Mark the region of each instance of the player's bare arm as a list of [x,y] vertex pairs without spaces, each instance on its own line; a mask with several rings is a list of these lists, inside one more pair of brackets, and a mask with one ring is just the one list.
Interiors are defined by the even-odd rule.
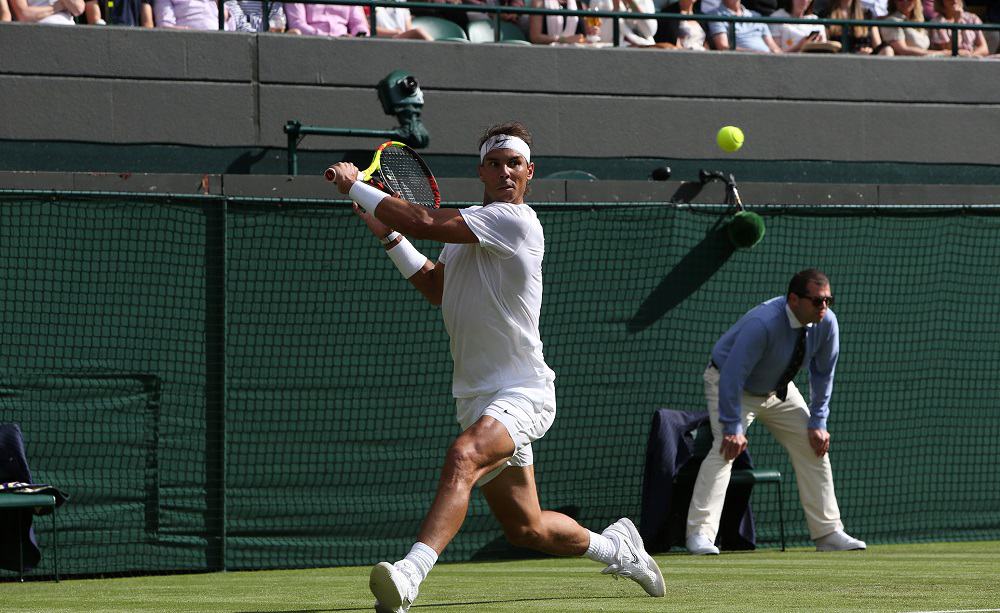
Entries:
[[[413,238],[433,240],[444,243],[475,243],[479,240],[466,224],[459,211],[454,209],[431,209],[414,205],[394,196],[388,195],[375,207],[374,216],[386,226],[386,234],[393,229]],[[358,169],[351,162],[340,162],[331,167],[334,173],[334,180],[340,193],[348,194],[358,178]]]
[[376,209],[375,216],[388,225],[413,238],[433,240],[444,243],[478,243],[478,239],[465,222],[460,212],[455,209],[430,209],[413,205],[403,200],[390,196],[383,200]]
[[[432,263],[429,258],[420,270],[407,279],[432,305],[439,306],[443,297],[444,274],[444,263]],[[363,220],[370,231],[376,238],[383,239],[393,232],[393,228],[368,213],[355,203],[352,208],[356,215]],[[384,244],[386,252],[399,244],[401,237],[395,237]]]

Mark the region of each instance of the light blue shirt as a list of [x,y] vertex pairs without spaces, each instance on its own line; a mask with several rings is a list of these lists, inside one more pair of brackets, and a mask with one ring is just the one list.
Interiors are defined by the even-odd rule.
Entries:
[[[711,356],[713,362],[720,370],[719,395],[719,418],[725,434],[742,434],[742,395],[744,391],[752,395],[766,396],[773,392],[791,360],[801,325],[788,307],[786,297],[780,296],[763,303],[747,312],[714,345]],[[835,368],[839,353],[839,327],[835,314],[829,308],[822,321],[807,326],[804,364],[808,365],[810,388],[809,410],[810,416],[808,427],[812,429],[826,429]]]
[[[770,37],[771,33],[767,25],[763,23],[735,22],[735,44],[732,48],[772,53],[771,49],[765,41],[765,37]],[[742,13],[737,13],[730,10],[725,5],[721,5],[718,9],[710,14],[722,16],[747,17],[761,16],[752,10],[744,9]],[[709,37],[713,37],[720,33],[728,35],[730,23],[722,21],[708,22]]]

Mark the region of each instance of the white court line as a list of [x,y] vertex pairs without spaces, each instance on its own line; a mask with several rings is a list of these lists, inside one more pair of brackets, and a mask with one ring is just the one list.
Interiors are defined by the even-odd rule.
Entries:
[[966,609],[964,610],[952,610],[930,611],[918,611],[904,612],[907,613],[993,613],[1000,612],[1000,609]]

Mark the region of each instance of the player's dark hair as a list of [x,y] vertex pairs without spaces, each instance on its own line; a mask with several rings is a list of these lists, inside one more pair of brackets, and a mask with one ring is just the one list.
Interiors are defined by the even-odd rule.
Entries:
[[517,121],[512,121],[494,125],[488,128],[481,137],[478,144],[477,149],[482,147],[485,142],[494,136],[502,134],[506,135],[515,136],[521,139],[530,146],[532,145],[532,139],[531,134],[525,125]]
[[809,268],[796,273],[792,278],[789,284],[786,296],[791,294],[804,295],[808,295],[808,286],[811,282],[824,287],[829,285],[829,279],[825,274],[817,269]]

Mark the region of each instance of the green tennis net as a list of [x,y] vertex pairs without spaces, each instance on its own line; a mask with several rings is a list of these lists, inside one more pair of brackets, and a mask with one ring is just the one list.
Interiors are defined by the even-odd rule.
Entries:
[[[56,485],[73,497],[59,512],[61,571],[78,574],[359,565],[402,556],[411,544],[433,496],[446,445],[458,433],[450,391],[451,360],[440,314],[404,281],[344,203],[243,200],[209,197],[9,192],[0,195],[0,421],[21,424],[34,481]],[[921,208],[809,206],[760,208],[768,233],[754,249],[733,251],[719,236],[723,208],[623,203],[586,205],[550,204],[536,206],[546,233],[545,292],[541,324],[546,357],[557,374],[558,418],[547,436],[534,445],[540,496],[544,507],[564,509],[595,531],[624,514],[638,519],[646,441],[656,409],[704,410],[701,377],[713,341],[747,309],[784,291],[793,272],[814,265],[830,274],[842,334],[842,353],[831,407],[832,457],[838,497],[848,530],[871,544],[905,541],[1000,538],[1000,471],[989,450],[1000,435],[996,371],[1000,332],[991,322],[1000,291],[992,280],[998,261],[999,208]],[[453,561],[513,556],[482,498],[474,493],[466,525],[442,559]],[[749,443],[756,465],[783,471],[786,529],[790,545],[809,544],[790,465],[764,426],[753,426]],[[768,487],[753,492],[760,547],[778,545],[778,500]],[[36,524],[44,549],[51,536],[47,521]],[[37,573],[52,572],[51,556],[45,556]],[[439,246],[414,241],[431,258]]]

